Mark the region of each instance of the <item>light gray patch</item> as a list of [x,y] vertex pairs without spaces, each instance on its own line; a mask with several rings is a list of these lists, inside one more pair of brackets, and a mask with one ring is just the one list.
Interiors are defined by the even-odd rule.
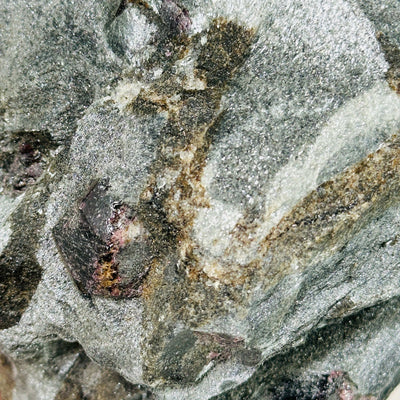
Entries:
[[308,1],[298,7],[290,1],[268,6],[271,10],[259,31],[259,39],[252,49],[252,54],[234,81],[223,105],[227,110],[216,133],[218,140],[213,147],[209,159],[211,163],[216,159],[218,166],[210,190],[215,198],[256,210],[262,208],[262,197],[272,177],[288,160],[314,141],[323,125],[338,108],[384,77],[387,65],[368,21],[353,13],[349,5],[342,2]]
[[0,255],[3,250],[7,244],[12,232],[11,226],[11,222],[7,220],[12,213],[15,209],[21,200],[23,196],[18,197],[16,198],[12,198],[4,195],[0,195],[0,224],[1,228],[0,233]]
[[158,28],[153,24],[141,13],[139,9],[130,4],[128,4],[126,9],[112,21],[107,30],[107,35],[110,46],[117,55],[122,58],[131,65],[139,66],[148,59],[155,49],[152,45],[155,40],[155,34]]

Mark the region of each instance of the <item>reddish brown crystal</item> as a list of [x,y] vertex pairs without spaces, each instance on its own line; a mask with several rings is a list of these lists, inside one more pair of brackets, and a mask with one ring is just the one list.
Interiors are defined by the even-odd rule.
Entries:
[[126,204],[114,201],[108,192],[110,187],[107,180],[94,183],[78,209],[63,218],[53,229],[53,236],[68,268],[73,278],[82,292],[91,295],[118,297],[134,297],[141,295],[141,286],[148,271],[152,256],[150,236],[132,209]]

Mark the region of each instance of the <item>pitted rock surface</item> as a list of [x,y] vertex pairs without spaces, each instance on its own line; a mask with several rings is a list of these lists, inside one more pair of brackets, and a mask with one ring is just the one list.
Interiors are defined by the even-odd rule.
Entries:
[[74,2],[19,0],[1,3],[0,24],[4,27],[0,47],[0,267],[0,399],[163,399],[167,400],[246,399],[383,399],[400,380],[398,301],[399,297],[400,161],[400,5],[397,0],[372,1],[342,0],[272,1],[110,0]]

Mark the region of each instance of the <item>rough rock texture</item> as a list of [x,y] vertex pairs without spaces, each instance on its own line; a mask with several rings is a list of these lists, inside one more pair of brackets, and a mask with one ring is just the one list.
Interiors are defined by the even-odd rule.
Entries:
[[0,12],[0,351],[0,400],[129,399],[201,400],[212,399],[383,399],[400,381],[399,340],[400,256],[400,5],[397,0],[371,1],[344,0],[216,1],[166,0],[2,1]]

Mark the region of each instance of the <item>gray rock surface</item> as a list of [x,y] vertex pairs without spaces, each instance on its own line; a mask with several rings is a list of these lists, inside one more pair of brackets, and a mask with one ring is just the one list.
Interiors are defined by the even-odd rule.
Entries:
[[230,1],[83,1],[2,1],[0,8],[0,270],[0,398],[17,400],[110,399],[154,398],[167,400],[325,398],[383,399],[400,380],[398,333],[399,284],[400,118],[400,5],[397,0],[373,1],[338,0]]

